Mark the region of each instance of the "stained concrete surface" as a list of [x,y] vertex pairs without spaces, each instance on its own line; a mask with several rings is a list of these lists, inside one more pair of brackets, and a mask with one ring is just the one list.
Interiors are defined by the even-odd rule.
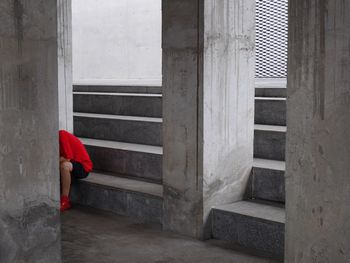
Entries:
[[234,263],[273,263],[274,261],[244,254],[228,248],[226,244],[220,241],[213,241],[204,242],[184,237],[168,232],[162,232],[160,225],[146,225],[138,223],[127,218],[82,207],[75,207],[71,210],[66,212],[61,216],[62,224],[62,242],[63,262],[68,263],[92,263],[96,262],[100,263],[121,262],[133,263],[140,262],[154,263],[181,262],[201,263],[218,262],[223,263],[227,262]]
[[255,47],[255,1],[249,0],[200,1],[194,0],[163,0],[162,4],[163,20],[162,25],[163,73],[163,152],[164,215],[163,220],[165,229],[194,237],[207,236],[210,223],[208,219],[210,210],[213,206],[241,200],[249,177],[253,161],[254,87]]
[[288,122],[286,164],[286,191],[287,201],[286,248],[285,263],[313,263],[330,262],[341,263],[349,262],[350,254],[350,179],[349,175],[350,165],[350,139],[349,135],[350,123],[350,15],[350,2],[344,0],[322,1],[309,1],[298,0],[290,2],[289,10],[290,22],[288,80],[287,123]]
[[57,25],[56,21],[57,1],[51,0],[39,1],[35,0],[6,0],[0,2],[0,263],[21,263],[25,262],[46,263],[60,263],[60,240],[59,203],[58,135],[58,103],[57,80]]

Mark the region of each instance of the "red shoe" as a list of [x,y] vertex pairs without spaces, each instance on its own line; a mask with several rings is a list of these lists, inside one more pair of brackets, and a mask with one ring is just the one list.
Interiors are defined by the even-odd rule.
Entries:
[[62,212],[67,210],[71,208],[71,204],[68,196],[62,196],[61,198],[60,207],[60,211]]

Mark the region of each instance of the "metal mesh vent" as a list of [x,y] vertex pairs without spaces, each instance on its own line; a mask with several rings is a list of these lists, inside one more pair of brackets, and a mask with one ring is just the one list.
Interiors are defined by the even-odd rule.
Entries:
[[256,0],[257,23],[256,26],[257,27],[256,38],[256,60],[256,78],[285,78],[287,75],[287,43],[288,21],[288,0]]

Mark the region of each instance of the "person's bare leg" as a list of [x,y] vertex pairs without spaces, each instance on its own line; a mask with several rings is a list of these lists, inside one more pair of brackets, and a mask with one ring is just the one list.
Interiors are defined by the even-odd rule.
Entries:
[[69,196],[70,189],[71,183],[71,173],[73,169],[73,166],[71,162],[65,161],[67,162],[62,162],[61,161],[60,166],[61,186],[62,196]]

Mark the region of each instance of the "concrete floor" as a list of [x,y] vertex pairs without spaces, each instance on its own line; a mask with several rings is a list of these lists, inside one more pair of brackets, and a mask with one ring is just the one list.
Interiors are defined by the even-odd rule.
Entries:
[[234,263],[272,263],[273,261],[252,256],[227,248],[227,244],[217,241],[203,242],[166,232],[162,231],[160,226],[156,225],[148,225],[132,222],[130,219],[112,214],[81,207],[77,207],[64,213],[61,218],[62,222],[62,244],[63,262],[70,263],[105,263],[118,262],[134,263],[138,262],[146,263],[189,262],[194,263],[198,262],[205,263],[210,262],[223,263],[227,262]]

